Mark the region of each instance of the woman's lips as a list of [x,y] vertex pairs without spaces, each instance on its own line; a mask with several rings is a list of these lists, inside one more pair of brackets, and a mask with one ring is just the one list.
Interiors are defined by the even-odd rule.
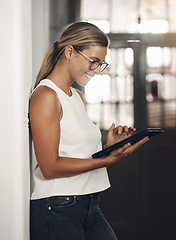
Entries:
[[85,72],[85,76],[89,79],[87,80],[91,80],[91,79],[93,76],[86,73]]

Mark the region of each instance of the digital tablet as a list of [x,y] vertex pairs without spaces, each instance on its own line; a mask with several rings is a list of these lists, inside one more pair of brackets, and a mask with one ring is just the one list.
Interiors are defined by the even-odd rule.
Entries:
[[161,128],[148,128],[144,130],[129,137],[123,140],[108,147],[100,151],[93,154],[92,157],[93,158],[97,158],[109,155],[110,153],[111,152],[116,149],[121,147],[127,143],[131,143],[132,145],[139,141],[140,140],[147,136],[150,138],[154,136],[164,132]]

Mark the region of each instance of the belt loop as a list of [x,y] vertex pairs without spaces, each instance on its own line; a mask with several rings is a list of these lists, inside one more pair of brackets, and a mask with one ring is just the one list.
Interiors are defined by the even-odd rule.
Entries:
[[92,193],[91,195],[90,193],[90,198],[93,199],[94,199],[94,198],[96,195],[96,193]]

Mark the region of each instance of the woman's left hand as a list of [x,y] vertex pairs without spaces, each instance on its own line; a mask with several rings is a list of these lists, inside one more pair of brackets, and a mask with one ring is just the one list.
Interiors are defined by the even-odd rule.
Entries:
[[110,128],[107,136],[107,143],[105,147],[109,147],[111,145],[123,140],[124,139],[125,139],[131,136],[136,130],[134,127],[128,127],[125,125],[126,126],[121,126],[121,125],[117,127],[116,128],[114,123],[113,123]]

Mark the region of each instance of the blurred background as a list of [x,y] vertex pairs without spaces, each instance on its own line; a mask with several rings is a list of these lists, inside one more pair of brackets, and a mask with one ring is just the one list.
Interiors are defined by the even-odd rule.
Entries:
[[107,131],[112,122],[124,125],[135,126],[138,131],[150,127],[164,128],[164,134],[154,138],[131,157],[122,161],[108,169],[112,185],[111,189],[101,194],[101,208],[117,234],[120,240],[132,239],[137,240],[172,240],[176,239],[176,165],[176,39],[176,20],[175,16],[176,6],[176,1],[172,0],[75,0],[68,1],[54,0],[50,2],[49,21],[49,43],[51,44],[57,39],[64,26],[75,20],[88,21],[95,24],[108,34],[111,41],[110,48],[106,59],[111,65],[101,76],[97,76],[89,82],[83,91],[85,92],[87,101],[87,110],[90,117],[102,130],[103,141],[105,141]]
[[[2,198],[0,224],[0,240],[28,240],[28,231],[30,183],[30,164],[24,161],[24,155],[29,162],[29,151],[28,142],[22,141],[28,137],[27,117],[28,99],[44,56],[49,46],[59,38],[64,27],[68,24],[75,21],[87,21],[95,24],[108,34],[111,42],[106,61],[111,65],[101,75],[93,78],[84,89],[74,83],[74,86],[86,93],[87,110],[90,117],[100,128],[102,132],[102,140],[104,144],[107,132],[112,123],[131,126],[135,126],[139,131],[149,127],[158,127],[164,130],[163,134],[153,138],[134,154],[113,166],[108,168],[112,187],[101,194],[101,208],[120,240],[176,240],[176,234],[176,134],[176,0],[171,0],[23,0],[1,0],[1,21],[3,36],[1,46],[1,77],[7,79],[6,88],[1,86],[1,96],[6,100],[1,103],[2,122],[1,135],[4,146],[1,150],[2,162],[1,166],[3,179],[0,184],[4,183],[5,178],[9,186],[1,186]],[[10,100],[9,111],[3,110],[4,103]],[[22,117],[22,126],[16,127]],[[8,86],[8,93],[12,88],[10,97],[6,94]],[[20,214],[19,219],[16,223],[16,214]],[[10,199],[14,198],[12,210]],[[22,137],[18,141],[19,130]],[[11,69],[7,68],[10,59]],[[21,148],[25,154],[20,156]],[[8,135],[6,128],[11,129]],[[16,144],[13,152],[14,141]],[[4,144],[4,138],[8,140]],[[13,114],[10,109],[14,109]]]

